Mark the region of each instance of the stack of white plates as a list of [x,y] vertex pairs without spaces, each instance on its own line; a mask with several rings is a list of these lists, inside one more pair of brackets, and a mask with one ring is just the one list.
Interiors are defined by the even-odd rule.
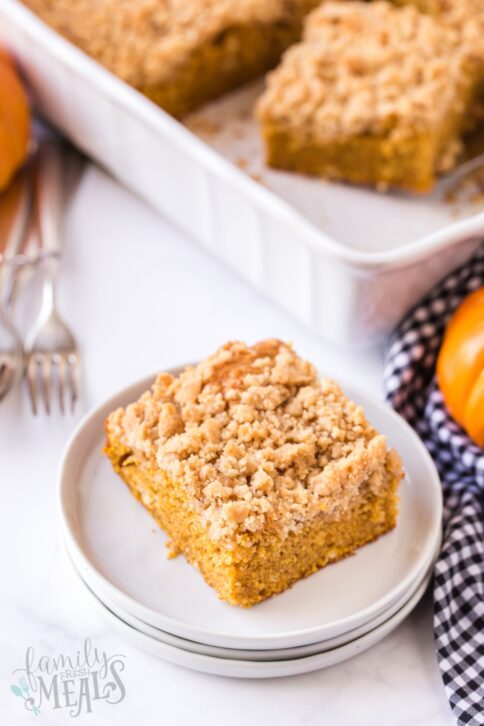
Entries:
[[135,645],[170,662],[193,669],[224,676],[259,678],[298,674],[333,665],[367,649],[391,632],[411,611],[425,592],[439,548],[442,510],[440,482],[432,461],[413,430],[390,409],[350,386],[344,386],[348,396],[362,404],[371,423],[384,434],[403,458],[406,476],[400,487],[400,513],[396,529],[353,555],[297,583],[289,590],[250,609],[236,608],[220,601],[198,572],[181,557],[166,560],[165,537],[142,506],[135,501],[102,454],[104,420],[109,412],[136,399],[151,384],[151,378],[129,387],[88,415],[77,429],[69,443],[61,466],[60,491],[63,540],[70,560],[88,594],[119,635]]

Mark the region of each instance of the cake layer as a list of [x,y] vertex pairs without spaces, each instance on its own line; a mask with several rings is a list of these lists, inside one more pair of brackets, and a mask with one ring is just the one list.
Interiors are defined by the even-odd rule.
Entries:
[[[271,167],[357,184],[370,185],[384,191],[390,187],[420,193],[428,192],[435,182],[436,172],[445,171],[453,165],[456,153],[460,153],[460,144],[448,145],[448,141],[455,141],[457,132],[461,130],[461,115],[450,114],[437,134],[416,134],[408,139],[392,141],[386,137],[362,135],[325,144],[319,143],[288,128],[281,128],[276,124],[263,125],[263,134],[266,147],[266,161]],[[447,149],[447,156],[440,153],[442,148]]]
[[281,23],[272,25],[256,24],[229,28],[217,37],[196,49],[175,72],[172,79],[151,85],[140,86],[139,90],[171,114],[179,118],[203,104],[244,83],[260,76],[276,65],[285,49],[298,38],[300,31],[300,23]]
[[134,496],[142,503],[170,538],[170,552],[174,556],[180,553],[203,574],[205,579],[215,590],[219,598],[233,605],[248,607],[285,590],[299,580],[334,562],[354,553],[356,549],[376,539],[392,529],[396,523],[398,503],[397,490],[400,479],[400,471],[389,468],[385,476],[385,483],[377,496],[365,482],[358,499],[341,518],[333,520],[322,515],[297,532],[292,532],[283,540],[272,532],[263,532],[251,538],[250,547],[241,542],[235,548],[229,549],[209,537],[200,513],[193,508],[181,484],[175,482],[158,470],[146,468],[124,447],[114,440],[108,440],[106,450],[115,470],[129,487]]

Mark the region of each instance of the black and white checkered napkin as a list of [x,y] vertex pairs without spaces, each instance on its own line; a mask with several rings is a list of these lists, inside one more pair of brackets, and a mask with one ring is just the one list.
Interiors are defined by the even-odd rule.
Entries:
[[409,312],[392,336],[387,350],[384,382],[387,400],[415,429],[433,457],[442,479],[444,499],[443,546],[435,568],[434,579],[434,631],[441,673],[450,704],[459,725],[468,724],[475,726],[484,724],[484,451],[474,444],[448,414],[435,379],[435,364],[443,333],[451,315],[465,296],[484,284],[484,243],[469,262],[449,275]]

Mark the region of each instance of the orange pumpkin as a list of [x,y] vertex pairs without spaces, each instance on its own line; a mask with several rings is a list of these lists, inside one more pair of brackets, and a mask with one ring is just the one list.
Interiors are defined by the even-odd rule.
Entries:
[[30,113],[27,94],[15,69],[8,56],[0,49],[0,191],[6,187],[17,170],[26,158],[28,147],[30,119]]
[[449,322],[437,360],[437,378],[445,403],[453,417],[479,446],[484,447],[484,288],[483,286],[465,298]]

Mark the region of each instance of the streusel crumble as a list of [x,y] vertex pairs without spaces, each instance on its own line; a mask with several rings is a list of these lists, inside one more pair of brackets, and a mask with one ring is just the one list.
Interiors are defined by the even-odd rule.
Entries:
[[175,377],[164,372],[138,401],[109,415],[106,424],[106,451],[118,473],[168,533],[175,553],[180,551],[197,566],[222,599],[246,607],[283,590],[297,580],[346,555],[395,526],[398,484],[402,474],[398,456],[387,448],[385,437],[377,433],[366,420],[361,408],[346,398],[336,382],[319,378],[313,366],[296,355],[291,346],[272,339],[250,347],[238,342],[229,343],[203,362]]
[[479,66],[479,75],[484,82],[484,0],[393,0],[398,4],[412,4],[422,12],[432,16],[456,31],[460,38],[462,50]]

